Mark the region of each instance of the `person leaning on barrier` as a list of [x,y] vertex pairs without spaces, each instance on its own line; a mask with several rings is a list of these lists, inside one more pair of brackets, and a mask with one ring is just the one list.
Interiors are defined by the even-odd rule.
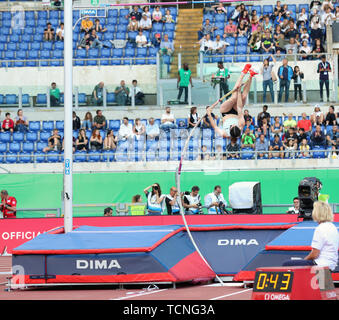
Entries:
[[17,208],[16,210],[17,202],[17,201],[15,197],[9,196],[8,191],[6,190],[2,190],[0,193],[1,201],[0,205],[0,209],[1,213],[0,218],[16,218],[16,214]]
[[333,272],[338,263],[338,258],[339,236],[337,228],[333,223],[334,217],[332,210],[329,204],[321,201],[314,202],[314,204],[312,215],[313,220],[319,224],[315,229],[311,245],[312,251],[303,259],[297,260],[293,259],[284,262],[282,266],[314,266],[327,267]]

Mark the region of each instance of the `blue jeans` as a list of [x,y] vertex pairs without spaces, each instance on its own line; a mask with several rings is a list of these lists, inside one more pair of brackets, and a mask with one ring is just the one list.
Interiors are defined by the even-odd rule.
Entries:
[[283,93],[284,89],[285,91],[285,102],[288,102],[289,94],[290,80],[286,80],[280,79],[280,86],[279,93],[278,102],[281,102]]
[[86,129],[90,129],[88,130],[92,129],[92,122],[89,120],[83,120],[82,127],[82,128]]
[[263,102],[266,102],[266,96],[267,88],[268,86],[270,91],[271,97],[271,101],[274,102],[274,97],[273,84],[273,80],[271,79],[269,80],[264,80],[263,83]]

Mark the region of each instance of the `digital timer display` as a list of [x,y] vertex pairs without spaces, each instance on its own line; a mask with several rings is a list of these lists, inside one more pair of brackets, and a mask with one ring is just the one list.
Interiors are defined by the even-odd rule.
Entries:
[[257,271],[255,277],[253,291],[256,292],[291,292],[293,280],[293,272],[285,271],[287,272],[261,271]]

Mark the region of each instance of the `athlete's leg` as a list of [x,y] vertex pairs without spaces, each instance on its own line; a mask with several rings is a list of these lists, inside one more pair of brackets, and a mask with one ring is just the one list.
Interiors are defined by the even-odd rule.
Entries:
[[258,74],[255,70],[251,69],[249,71],[250,76],[248,80],[245,84],[243,90],[242,94],[243,106],[243,108],[245,104],[249,93],[250,91],[252,80],[254,76]]

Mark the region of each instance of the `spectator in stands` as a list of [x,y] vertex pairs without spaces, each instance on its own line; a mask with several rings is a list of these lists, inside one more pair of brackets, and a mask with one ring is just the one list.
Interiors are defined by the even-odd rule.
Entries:
[[281,1],[277,1],[275,6],[274,9],[274,13],[278,12],[276,13],[283,12],[283,9],[281,5]]
[[43,39],[46,41],[53,41],[55,36],[55,32],[53,27],[52,26],[50,22],[48,22],[46,28],[45,27],[44,32]]
[[103,96],[104,86],[104,82],[101,81],[95,86],[93,91],[92,94],[92,102],[94,106],[102,106],[103,104]]
[[61,137],[59,134],[58,129],[54,129],[51,136],[48,139],[48,146],[43,149],[43,152],[55,151],[60,151],[62,147],[61,141]]
[[102,27],[100,23],[100,21],[97,17],[97,19],[95,19],[94,25],[94,29],[96,32],[97,33],[101,32],[102,33],[106,32],[107,30],[107,28]]
[[220,94],[220,98],[228,93],[229,89],[228,83],[228,79],[230,78],[229,70],[225,67],[224,66],[222,61],[219,61],[217,65],[218,67],[218,69],[215,75],[220,81],[219,84],[220,88],[219,89]]
[[188,128],[190,129],[194,128],[197,123],[199,122],[200,118],[197,112],[197,107],[193,106],[195,107],[191,107],[190,112],[188,115]]
[[125,106],[127,103],[128,98],[130,90],[129,89],[125,84],[125,81],[121,79],[120,86],[116,87],[114,92],[115,94],[117,104],[121,106]]
[[257,121],[258,127],[261,127],[262,126],[262,122],[264,118],[266,118],[268,123],[270,123],[270,117],[271,117],[269,113],[267,112],[268,108],[268,106],[266,105],[263,106],[263,111],[258,114],[257,117]]
[[[202,123],[203,121],[202,126],[204,128],[208,128],[212,129],[212,127],[210,123],[209,118],[207,114],[206,114],[203,116]],[[217,117],[212,111],[211,115],[212,119],[216,120],[218,119],[218,115]],[[210,106],[206,106],[206,111],[209,107]]]
[[16,218],[17,206],[17,201],[15,197],[9,195],[7,190],[1,190],[0,195],[1,200],[0,207],[1,213],[2,211],[1,218],[7,219],[5,218]]
[[93,125],[93,121],[91,112],[87,111],[89,112],[86,112],[82,125],[82,128],[86,129],[91,130]]
[[320,39],[322,42],[323,37],[323,33],[321,27],[321,20],[317,10],[315,8],[312,12],[312,14],[310,17],[310,24],[311,30],[310,34],[312,41],[315,41],[315,39]]
[[245,109],[244,112],[244,118],[245,122],[249,120],[252,125],[253,121],[252,117],[249,113],[248,109]]
[[90,149],[93,151],[99,151],[103,149],[103,140],[101,135],[100,134],[100,130],[93,128],[91,137],[90,138]]
[[263,62],[263,66],[261,72],[263,76],[263,101],[265,104],[266,100],[266,97],[267,87],[269,88],[271,97],[271,101],[274,102],[273,80],[272,76],[273,68],[275,65],[276,61],[273,55],[269,56],[271,57],[273,61],[270,65],[269,58],[265,59]]
[[90,46],[91,46],[90,39],[90,34],[88,33],[87,32],[81,40],[77,48],[80,49],[84,49],[89,50]]
[[152,29],[152,23],[151,18],[149,18],[144,12],[142,15],[142,19],[138,22],[138,26],[139,30],[147,31]]
[[245,120],[245,125],[243,129],[243,132],[247,131],[246,130],[246,128],[249,128],[250,129],[250,133],[254,134],[255,132],[255,128],[253,124],[252,125],[251,120],[247,119],[249,120]]
[[327,144],[328,146],[332,146],[336,147],[338,145],[336,144],[338,137],[339,139],[339,131],[337,125],[333,125],[332,130],[327,132],[326,139]]
[[258,127],[256,135],[256,139],[257,138],[261,135],[259,134],[264,134],[264,135],[268,140],[270,137],[270,126],[266,118],[264,118],[260,127]]
[[311,115],[310,119],[312,123],[312,125],[322,125],[324,121],[324,115],[319,106],[320,105],[316,105],[314,109],[314,111]]
[[137,47],[140,48],[144,47],[148,47],[149,45],[148,41],[146,37],[143,33],[142,29],[139,29],[138,35],[137,35],[135,40],[136,44]]
[[26,118],[23,114],[23,110],[21,109],[20,108],[17,112],[17,115],[15,119],[15,123],[14,130],[16,131],[23,132],[27,132],[28,130],[28,123],[27,116]]
[[230,140],[230,142],[227,146],[226,148],[227,154],[227,159],[231,159],[230,158],[234,159],[234,158],[238,159],[240,156],[239,157],[240,146],[237,142],[237,138],[232,137]]
[[198,40],[199,40],[208,34],[210,37],[216,29],[218,28],[211,24],[209,19],[206,19],[205,22],[206,23],[202,26],[200,31],[198,31]]
[[[166,195],[163,195],[161,191],[160,185],[158,183],[154,183],[154,184],[144,189],[144,192],[146,196],[147,200],[147,207],[148,215],[161,215],[163,210],[162,208],[162,204],[165,199]],[[152,189],[151,193],[148,189]]]
[[213,42],[210,38],[210,36],[211,35],[207,34],[200,39],[198,43],[200,44],[200,51],[204,52],[205,54],[208,53],[212,53],[213,51],[213,46],[214,46]]
[[93,22],[92,19],[91,21],[89,16],[87,16],[82,20],[81,25],[80,31],[82,31],[80,32],[90,33],[93,28],[94,24],[93,26]]
[[225,13],[226,15],[227,11],[224,6],[223,3],[219,2],[217,5],[213,5],[212,8],[214,8],[216,14],[221,14]]
[[162,20],[163,20],[164,23],[175,23],[175,22],[171,14],[169,9],[167,9],[164,16]]
[[273,29],[273,26],[270,20],[270,19],[269,15],[265,15],[263,18],[263,22],[262,24],[263,30],[264,32],[269,31],[269,33],[272,33]]
[[320,101],[322,102],[324,101],[323,96],[323,87],[325,84],[327,99],[328,103],[329,101],[329,72],[331,72],[332,71],[330,63],[326,60],[326,55],[322,55],[321,58],[321,62],[318,64],[317,73],[319,73],[319,77],[320,95]]
[[152,36],[151,45],[155,48],[160,48],[161,42],[161,35],[160,33],[156,33],[154,36],[153,38]]
[[176,123],[175,122],[175,118],[173,113],[171,113],[171,111],[170,107],[166,107],[165,112],[162,116],[161,118],[161,122],[160,129],[165,131],[169,131],[171,129],[176,129],[177,127]]
[[115,150],[117,146],[118,139],[114,134],[113,130],[108,130],[105,138],[103,144],[103,149],[106,150]]
[[64,39],[64,23],[61,22],[59,26],[56,31],[56,40],[63,41]]
[[84,130],[83,128],[79,130],[78,138],[77,138],[75,143],[77,152],[78,151],[88,151],[88,137],[87,139],[85,128]]
[[299,146],[300,144],[301,143],[303,139],[307,139],[308,136],[307,135],[305,132],[306,131],[302,128],[298,128],[297,131],[298,129],[297,134],[297,142]]
[[164,37],[165,38],[161,41],[160,48],[160,54],[163,55],[167,55],[172,56],[174,51],[174,46],[173,42],[169,40],[168,35],[169,34],[165,34]]
[[307,119],[307,115],[306,112],[303,112],[302,115],[302,119],[299,120],[297,124],[297,128],[300,129],[300,128],[304,129],[305,133],[308,134],[310,133],[312,129],[312,125],[311,120]]
[[59,106],[60,104],[60,91],[57,87],[55,82],[52,82],[50,92],[50,105],[53,106]]
[[12,120],[9,112],[8,111],[5,115],[5,119],[3,121],[2,125],[2,129],[1,131],[5,132],[9,132],[13,133],[14,129],[14,121]]
[[271,160],[272,157],[280,157],[282,160],[284,156],[284,149],[283,144],[280,138],[280,136],[279,134],[275,134],[273,139],[270,144],[269,148],[269,152],[270,151],[268,156]]
[[106,118],[105,117],[102,113],[102,110],[97,110],[96,112],[96,116],[94,118],[93,125],[93,129],[104,130],[106,128],[107,124]]
[[321,58],[325,52],[325,50],[322,44],[320,39],[315,39],[314,41],[314,45],[312,50],[313,58],[314,59],[321,59]]
[[295,103],[297,103],[298,91],[299,93],[299,97],[301,103],[303,101],[302,86],[302,79],[304,79],[304,73],[300,70],[299,66],[295,66],[293,71],[293,75],[292,78],[294,81],[294,91]]
[[271,134],[272,136],[279,135],[277,136],[281,137],[283,133],[283,127],[278,116],[275,116],[274,118],[274,122],[271,127]]
[[73,122],[72,127],[73,125],[73,130],[79,130],[81,126],[81,122],[79,116],[78,117],[75,111],[73,111]]
[[128,18],[133,19],[133,18],[138,21],[140,21],[142,17],[142,13],[139,10],[139,6],[133,6],[132,11],[126,16],[127,20]]
[[310,41],[310,37],[308,31],[306,27],[302,27],[300,31],[300,41],[302,44],[304,40],[305,41],[306,39],[307,43],[307,45]]
[[145,95],[144,94],[141,90],[137,85],[137,80],[133,80],[132,82],[132,86],[129,94],[129,98],[130,100],[132,99],[132,95],[134,95],[135,106],[136,105],[143,105],[144,103],[144,99]]
[[152,14],[152,21],[155,22],[162,22],[162,13],[160,9],[160,6],[156,6]]
[[307,139],[305,138],[304,137],[301,141],[300,145],[299,146],[299,151],[300,151],[298,156],[301,157],[305,158],[309,158],[310,156],[310,152],[309,154],[310,147],[307,142]]
[[297,146],[297,144],[293,138],[291,138],[286,141],[286,143],[284,140],[283,144],[285,152],[284,155],[285,158],[294,158],[296,154]]
[[326,147],[326,139],[323,131],[322,130],[320,125],[317,125],[315,131],[311,134],[310,141],[310,145],[312,149],[316,146],[318,146],[324,148]]
[[148,123],[146,126],[146,132],[147,140],[156,140],[159,138],[160,130],[158,125],[155,121],[153,117],[151,117],[150,119],[149,117]]
[[232,13],[230,17],[230,19],[231,19],[235,22],[237,22],[239,18],[239,16],[241,12],[241,7],[240,5],[236,5],[235,9]]
[[312,56],[310,56],[311,50],[310,45],[309,47],[308,42],[307,40],[303,40],[301,46],[299,48],[299,54],[304,54],[301,56],[301,60],[311,60],[312,58]]
[[293,119],[293,115],[294,114],[290,113],[289,112],[288,117],[283,123],[284,128],[285,132],[287,132],[289,128],[293,128],[293,129],[297,127],[297,123],[296,120]]
[[289,43],[285,45],[285,48],[286,52],[291,52],[293,55],[298,53],[298,49],[300,45],[300,44],[295,38],[291,37],[289,40]]
[[264,134],[262,132],[259,137],[259,140],[256,141],[255,146],[255,150],[258,151],[257,155],[260,159],[265,158],[268,156],[268,146],[269,148],[268,142],[266,139]]
[[138,141],[140,138],[145,136],[146,132],[146,130],[144,124],[142,123],[140,118],[136,118],[135,121],[134,125],[132,129],[133,133]]
[[249,31],[252,33],[256,31],[257,31],[257,29],[259,25],[260,21],[258,15],[257,17],[257,12],[256,10],[252,10],[251,14],[251,18],[250,22]]
[[90,44],[90,48],[99,48],[99,49],[103,48],[103,44],[99,39],[95,29],[92,29],[90,35],[89,40]]
[[247,127],[244,133],[241,138],[241,148],[250,148],[254,149],[255,147],[255,143],[256,139],[254,134],[250,132],[250,128],[248,127]]
[[144,13],[150,18],[151,18],[151,14],[150,11],[149,6],[144,6],[142,10],[143,10],[143,14]]
[[237,26],[233,21],[232,19],[229,19],[229,21],[227,25],[225,26],[224,31],[224,38],[227,37],[231,37],[236,38],[237,36]]
[[213,53],[220,54],[224,54],[225,50],[227,45],[229,45],[228,43],[220,39],[222,38],[218,34],[213,42]]
[[260,53],[261,47],[261,46],[262,28],[260,24],[259,24],[256,31],[252,33],[252,35],[249,41],[249,44],[251,52],[255,52]]
[[128,117],[124,117],[118,133],[118,139],[119,141],[122,140],[124,141],[129,140],[133,137],[133,128],[131,123],[129,123],[129,121]]
[[290,19],[286,29],[284,33],[285,34],[285,38],[286,40],[290,40],[292,38],[296,40],[298,39],[299,35],[299,33],[296,26],[294,22],[294,20]]
[[329,108],[329,110],[326,114],[325,121],[326,126],[332,126],[336,125],[336,117],[335,110],[333,105],[332,104]]
[[332,12],[330,6],[328,6],[324,8],[324,11],[322,15],[322,23],[324,31],[325,34],[326,32],[326,26],[329,25],[331,26],[336,19],[336,17],[334,13]]
[[279,67],[278,72],[278,76],[280,80],[280,86],[279,90],[278,103],[280,103],[282,99],[283,91],[285,91],[285,102],[288,102],[289,94],[290,82],[292,78],[293,74],[293,69],[288,65],[288,61],[285,57],[285,59],[283,59],[283,65]]
[[297,14],[297,24],[298,28],[299,26],[303,21],[305,25],[308,21],[308,13],[306,11],[305,7],[302,7],[299,14]]
[[288,141],[288,140],[292,139],[296,144],[298,141],[298,136],[296,132],[296,128],[292,127],[289,127],[287,131],[285,132],[284,137],[284,141],[286,145]]
[[138,31],[139,27],[139,25],[138,21],[137,21],[135,16],[132,16],[127,28],[128,31]]
[[237,36],[240,37],[247,36],[248,30],[248,26],[245,21],[246,20],[241,20],[237,28]]
[[188,102],[188,89],[189,83],[193,89],[192,77],[191,76],[191,71],[187,63],[184,63],[182,68],[179,70],[178,75],[177,82],[177,86],[179,90],[178,97],[177,95],[177,100],[181,101],[180,100],[181,96],[184,90],[185,93],[184,102],[186,105]]

